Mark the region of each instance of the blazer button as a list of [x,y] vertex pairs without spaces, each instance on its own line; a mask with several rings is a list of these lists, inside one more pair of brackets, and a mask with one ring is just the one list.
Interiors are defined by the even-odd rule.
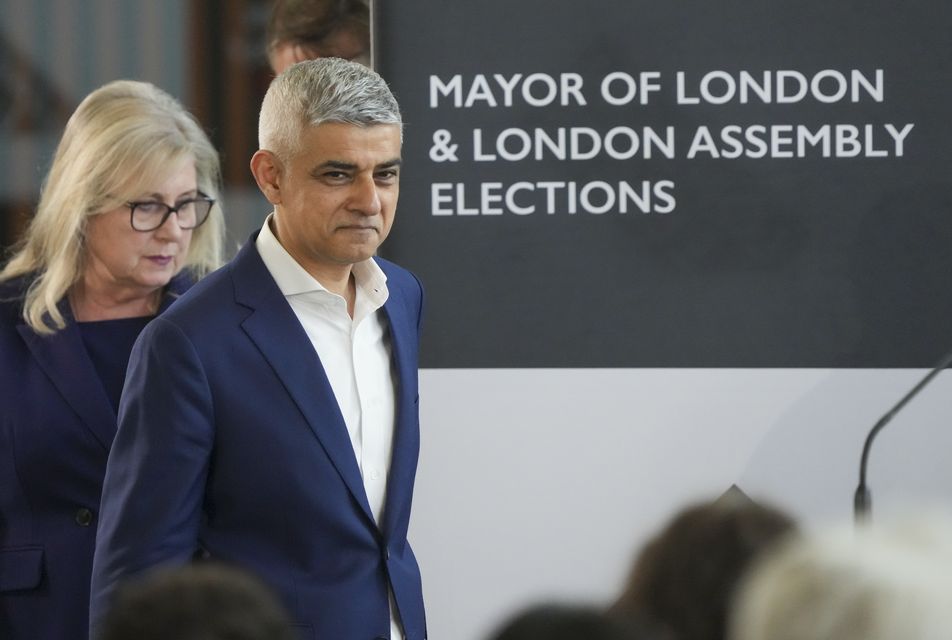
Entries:
[[84,527],[88,527],[92,523],[93,519],[93,513],[89,509],[85,508],[81,508],[76,511],[74,518],[76,523],[80,526]]

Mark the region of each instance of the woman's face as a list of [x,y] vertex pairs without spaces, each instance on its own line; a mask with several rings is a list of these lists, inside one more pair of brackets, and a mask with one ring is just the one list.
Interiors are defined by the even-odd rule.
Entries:
[[[170,215],[158,229],[144,232],[133,229],[130,222],[130,207],[123,205],[117,208],[88,218],[85,247],[86,257],[83,282],[87,291],[93,290],[116,299],[128,299],[150,295],[165,286],[184,266],[193,231],[179,228],[177,214]],[[131,202],[162,202],[172,207],[197,195],[197,183],[194,159],[187,158],[169,172],[164,180],[130,199]]]

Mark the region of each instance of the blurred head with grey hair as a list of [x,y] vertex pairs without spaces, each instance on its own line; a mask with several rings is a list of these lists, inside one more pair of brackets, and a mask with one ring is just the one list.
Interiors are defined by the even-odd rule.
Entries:
[[847,525],[822,530],[787,541],[757,564],[745,581],[736,602],[731,625],[731,640],[937,640],[949,638],[952,631],[952,520],[945,516],[930,515],[859,526]]

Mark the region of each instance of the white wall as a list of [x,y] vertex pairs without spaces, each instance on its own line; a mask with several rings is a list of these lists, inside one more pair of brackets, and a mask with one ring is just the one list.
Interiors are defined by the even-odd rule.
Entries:
[[[925,372],[917,370],[733,369],[562,369],[558,370],[425,370],[421,372],[422,449],[410,536],[423,570],[430,637],[460,640],[481,640],[506,616],[530,602],[551,597],[607,604],[616,595],[639,546],[687,501],[717,496],[735,483],[753,497],[783,505],[806,524],[833,518],[851,518],[860,451],[867,431]],[[913,502],[937,500],[952,505],[952,468],[945,460],[952,447],[952,377],[946,372],[907,407],[877,439],[868,470],[875,514]]]

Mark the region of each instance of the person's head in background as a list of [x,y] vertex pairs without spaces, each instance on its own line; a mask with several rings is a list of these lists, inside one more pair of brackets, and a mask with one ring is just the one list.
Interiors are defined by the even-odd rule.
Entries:
[[338,57],[370,66],[370,36],[368,0],[275,0],[266,33],[268,61],[275,73],[279,74],[292,64],[305,60],[323,57]]
[[[45,179],[37,211],[16,253],[0,274],[0,280],[32,274],[33,280],[24,302],[23,316],[37,334],[50,334],[66,325],[61,302],[68,296],[76,320],[101,319],[87,316],[87,309],[99,310],[113,303],[119,311],[141,300],[141,308],[156,311],[163,288],[183,269],[197,279],[221,265],[224,221],[220,206],[214,205],[220,193],[219,156],[198,122],[176,99],[150,83],[117,79],[97,89],[84,98],[69,119]],[[174,218],[167,207],[178,207]]]
[[850,524],[817,531],[789,541],[767,554],[753,568],[739,591],[732,617],[730,637],[735,640],[939,640],[952,637],[952,519],[935,515],[859,526]]
[[201,563],[170,569],[161,569],[125,584],[117,593],[112,608],[103,621],[97,640],[298,640],[285,610],[266,586],[245,571],[219,564]]
[[652,640],[631,621],[606,616],[603,612],[591,606],[552,603],[532,606],[516,614],[506,621],[490,636],[491,640]]
[[796,528],[791,517],[777,509],[755,503],[738,491],[728,493],[717,500],[688,506],[675,515],[658,535],[648,542],[639,553],[622,594],[610,609],[612,615],[636,618],[649,626],[658,637],[673,640],[723,640],[726,635],[727,618],[732,594],[743,573],[762,551]]

